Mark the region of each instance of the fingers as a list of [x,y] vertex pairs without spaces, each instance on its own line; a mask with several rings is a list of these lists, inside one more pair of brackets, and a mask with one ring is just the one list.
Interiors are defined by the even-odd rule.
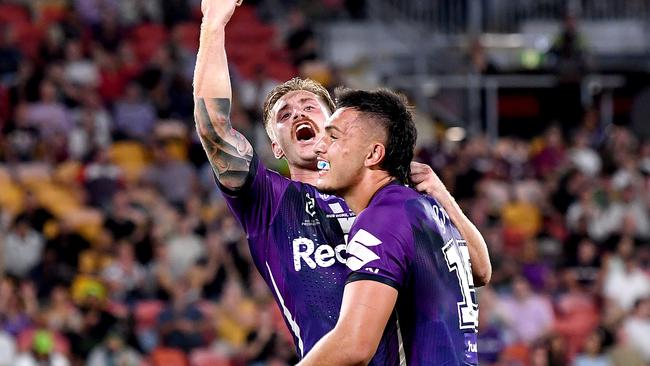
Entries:
[[426,174],[422,173],[411,173],[410,178],[413,183],[416,184],[420,183],[426,180],[428,176]]
[[410,163],[410,167],[412,174],[425,174],[433,171],[430,166],[429,166],[425,164],[413,161]]
[[420,183],[415,185],[414,187],[416,191],[421,192],[427,193],[429,192],[428,188],[429,188],[426,182],[422,182]]

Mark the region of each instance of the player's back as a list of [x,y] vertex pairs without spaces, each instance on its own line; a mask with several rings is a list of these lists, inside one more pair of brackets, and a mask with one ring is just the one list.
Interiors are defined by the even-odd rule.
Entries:
[[412,358],[419,360],[416,364],[428,364],[443,365],[445,361],[451,364],[477,364],[476,354],[477,350],[476,335],[478,323],[478,305],[474,288],[468,249],[466,244],[442,207],[433,199],[421,195],[416,199],[406,202],[405,211],[412,214],[410,222],[414,237],[414,254],[411,280],[398,304],[398,312],[403,329],[409,332],[404,334],[404,342],[411,345]]
[[[373,275],[380,281],[395,287],[398,291],[395,318],[390,321],[387,328],[396,327],[399,331],[395,335],[403,345],[403,351],[384,357],[393,364],[422,365],[477,365],[476,333],[478,322],[478,309],[475,295],[467,246],[445,211],[434,199],[422,195],[406,187],[392,183],[378,192],[367,209],[360,214],[351,231],[348,251],[351,256],[347,262],[356,273],[350,274],[350,280],[361,279],[372,279]],[[354,267],[357,243],[373,251],[377,257]]]

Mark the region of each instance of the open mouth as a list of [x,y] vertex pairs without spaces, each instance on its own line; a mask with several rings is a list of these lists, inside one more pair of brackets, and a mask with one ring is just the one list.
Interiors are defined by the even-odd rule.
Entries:
[[323,171],[328,171],[330,168],[330,164],[328,161],[322,160],[318,160],[317,165],[318,170]]
[[309,141],[315,138],[316,137],[316,133],[314,129],[311,124],[305,122],[297,125],[295,129],[295,134],[297,142],[298,141]]

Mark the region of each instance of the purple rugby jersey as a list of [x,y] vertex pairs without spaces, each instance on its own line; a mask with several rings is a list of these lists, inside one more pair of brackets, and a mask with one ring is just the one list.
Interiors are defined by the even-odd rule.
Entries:
[[[389,322],[389,328],[393,323],[400,346],[399,352],[388,352],[384,363],[398,365],[477,365],[477,347],[478,305],[475,293],[467,245],[443,208],[437,201],[399,184],[390,184],[377,192],[366,209],[358,216],[352,227],[347,247],[347,264],[351,271],[347,281],[368,280],[378,281],[396,288],[398,292],[396,308]],[[394,338],[382,341],[393,343]],[[394,334],[384,335],[393,338]]]
[[[317,341],[334,328],[338,319],[344,286],[349,270],[345,265],[345,241],[355,216],[340,198],[319,193],[313,186],[288,179],[275,172],[265,168],[255,154],[246,181],[242,188],[234,192],[220,185],[230,209],[239,221],[247,234],[250,249],[254,263],[271,290],[293,336],[298,355],[303,358]],[[369,364],[374,365],[393,365],[385,362],[384,354],[396,353],[398,344],[394,336],[387,338],[379,347],[378,356]],[[386,332],[396,335],[392,328]]]

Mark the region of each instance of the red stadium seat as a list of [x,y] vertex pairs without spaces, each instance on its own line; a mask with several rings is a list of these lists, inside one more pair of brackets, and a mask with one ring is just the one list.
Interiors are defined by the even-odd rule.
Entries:
[[137,26],[132,32],[131,37],[135,44],[134,50],[139,60],[144,61],[148,61],[155,53],[159,48],[163,46],[168,39],[167,31],[163,25],[159,24],[150,23]]
[[43,30],[37,25],[30,23],[14,23],[13,28],[18,46],[25,55],[29,57],[35,57],[37,56],[40,43],[43,37]]
[[21,5],[9,3],[0,3],[0,24],[7,24],[24,23],[28,23],[31,17],[29,12],[27,8]]
[[150,358],[152,366],[189,366],[189,364],[186,355],[181,351],[177,349],[171,348],[156,348],[151,354]]
[[66,8],[64,7],[53,5],[55,6],[46,6],[41,10],[40,15],[40,23],[47,25],[58,22],[64,20],[67,16],[68,12]]
[[189,51],[196,52],[198,49],[199,44],[200,26],[198,23],[192,22],[186,22],[177,25],[173,30],[174,38],[182,47]]
[[137,303],[134,310],[134,315],[136,323],[136,330],[140,330],[147,329],[154,327],[156,323],[158,316],[162,312],[164,305],[161,301],[155,300],[149,300],[143,301]]

